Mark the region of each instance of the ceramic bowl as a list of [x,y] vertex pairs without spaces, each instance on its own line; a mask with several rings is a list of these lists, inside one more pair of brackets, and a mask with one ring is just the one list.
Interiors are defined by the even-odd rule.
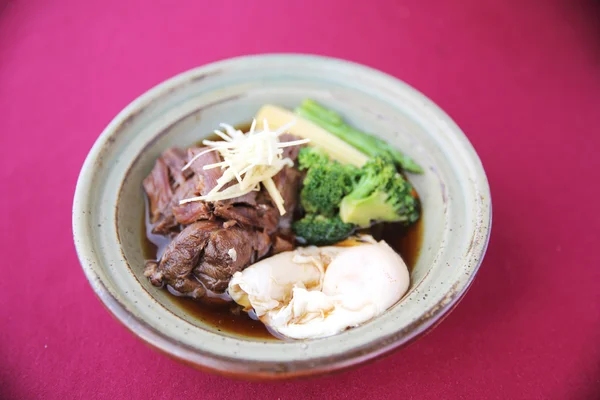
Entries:
[[[133,333],[153,347],[188,364],[225,375],[251,379],[273,379],[308,376],[342,370],[376,358],[408,343],[435,325],[456,304],[472,282],[483,258],[490,233],[491,215],[490,191],[482,165],[470,143],[455,123],[429,99],[403,82],[370,68],[337,59],[299,55],[264,55],[230,59],[194,69],[170,79],[147,92],[131,103],[108,125],[91,150],[81,170],[73,204],[73,235],[81,265],[93,289],[110,312]],[[141,183],[162,151],[171,146],[188,146],[202,139],[222,122],[237,124],[248,123],[263,104],[270,103],[292,108],[305,98],[312,98],[340,112],[354,126],[377,135],[406,152],[425,168],[425,174],[410,176],[422,198],[424,231],[422,250],[412,273],[410,290],[401,301],[378,318],[332,337],[307,341],[263,341],[218,331],[216,327],[193,317],[176,305],[168,293],[151,285],[143,275],[144,257],[140,240],[144,234],[141,219],[144,201]]]

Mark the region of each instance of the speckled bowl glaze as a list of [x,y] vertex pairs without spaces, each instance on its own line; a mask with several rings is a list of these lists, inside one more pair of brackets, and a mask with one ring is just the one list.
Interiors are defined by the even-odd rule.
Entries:
[[[472,282],[484,255],[490,233],[491,215],[490,190],[480,161],[465,135],[444,112],[419,92],[393,77],[363,66],[335,59],[298,55],[264,55],[230,59],[185,72],[155,87],[131,103],[104,130],[87,157],[78,180],[73,207],[73,234],[80,262],[93,289],[110,312],[130,330],[154,348],[188,364],[225,375],[251,379],[276,379],[316,375],[345,369],[379,357],[412,341],[440,321],[457,303]],[[217,331],[215,327],[188,315],[173,303],[167,292],[153,287],[143,275],[144,258],[141,245],[142,229],[141,214],[144,201],[141,183],[162,151],[171,145],[188,146],[203,138],[222,122],[234,124],[248,123],[262,104],[271,103],[291,108],[308,96],[342,113],[354,126],[376,134],[409,154],[425,167],[425,174],[410,177],[423,199],[424,239],[421,253],[412,274],[409,292],[401,301],[381,316],[361,326],[329,338],[307,341],[260,341]]]

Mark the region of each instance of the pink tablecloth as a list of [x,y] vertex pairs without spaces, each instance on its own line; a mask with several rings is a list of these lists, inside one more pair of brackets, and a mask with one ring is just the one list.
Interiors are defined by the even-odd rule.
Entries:
[[[2,259],[0,301],[0,399],[143,399],[158,398],[239,399],[297,399],[313,397],[324,399],[600,399],[600,214],[599,210],[600,78],[600,4],[596,1],[494,1],[490,0],[386,1],[301,1],[40,1],[0,0],[0,198]],[[109,120],[140,93],[176,73],[212,61],[241,54],[284,51],[324,54],[361,62],[399,77],[424,92],[455,118],[478,150],[490,179],[494,204],[494,228],[488,254],[471,291],[451,316],[429,335],[408,348],[371,365],[341,375],[291,383],[251,383],[232,381],[185,367],[147,348],[116,322],[95,298],[78,264],[71,238],[71,205],[77,175],[88,150]]]

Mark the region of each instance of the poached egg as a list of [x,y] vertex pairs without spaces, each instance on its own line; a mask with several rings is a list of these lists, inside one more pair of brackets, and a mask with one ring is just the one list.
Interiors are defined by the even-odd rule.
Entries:
[[377,242],[370,236],[364,235],[360,241],[349,247],[335,246],[317,247],[311,246],[281,253],[258,262],[240,272],[235,273],[229,284],[228,291],[233,300],[242,306],[246,312],[253,310],[258,318],[272,330],[283,336],[295,339],[319,338],[333,335],[361,324],[381,314],[401,299],[408,289],[410,280],[408,269],[400,256],[384,241]]

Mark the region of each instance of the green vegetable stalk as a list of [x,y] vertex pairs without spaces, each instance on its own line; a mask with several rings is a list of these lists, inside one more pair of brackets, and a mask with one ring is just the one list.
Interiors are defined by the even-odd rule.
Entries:
[[371,157],[381,156],[390,158],[403,170],[415,173],[422,173],[423,169],[413,160],[388,144],[384,141],[367,133],[359,131],[344,123],[340,115],[320,105],[313,100],[307,99],[295,110],[295,114],[307,119],[353,146],[357,149]]

